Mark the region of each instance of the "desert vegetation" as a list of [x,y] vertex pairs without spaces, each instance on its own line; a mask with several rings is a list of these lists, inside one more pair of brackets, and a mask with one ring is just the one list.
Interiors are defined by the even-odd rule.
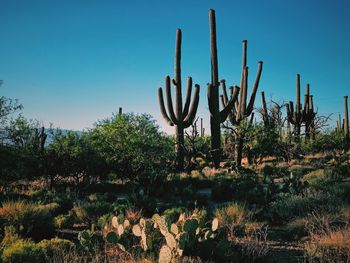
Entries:
[[[176,130],[174,136],[162,132],[153,117],[146,113],[140,114],[118,111],[111,116],[96,122],[92,128],[81,132],[68,131],[50,127],[42,127],[38,121],[27,119],[22,115],[23,107],[19,102],[2,96],[0,100],[0,202],[0,261],[5,263],[38,262],[236,262],[350,262],[350,181],[348,96],[344,96],[344,117],[339,116],[336,127],[329,126],[329,116],[320,116],[315,105],[309,84],[307,83],[303,103],[301,97],[301,77],[296,75],[296,102],[279,103],[266,100],[264,91],[258,92],[263,62],[258,62],[257,75],[248,98],[247,40],[243,40],[242,68],[240,84],[226,87],[226,80],[219,80],[215,10],[209,11],[210,38],[211,78],[207,85],[208,113],[210,117],[210,135],[205,133],[202,120],[197,115],[200,87],[197,83],[192,97],[192,78],[188,77],[185,103],[182,99],[181,58],[182,30],[176,30],[174,78],[165,76],[165,100],[162,87],[158,89],[160,111],[165,121]],[[255,102],[261,93],[262,108],[255,107]],[[172,100],[172,86],[176,99]]]

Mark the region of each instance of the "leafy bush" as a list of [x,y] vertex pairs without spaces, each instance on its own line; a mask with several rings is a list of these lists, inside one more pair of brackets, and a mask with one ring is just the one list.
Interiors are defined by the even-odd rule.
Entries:
[[39,241],[44,238],[51,237],[54,233],[54,221],[53,217],[50,212],[50,207],[42,206],[27,202],[21,201],[8,201],[2,203],[2,207],[0,209],[0,221],[3,226],[13,226],[21,236],[26,237],[30,237],[36,241]]
[[170,137],[167,137],[159,131],[159,127],[155,123],[151,116],[145,114],[141,115],[129,114],[118,114],[111,118],[99,121],[91,132],[90,139],[97,150],[105,159],[111,171],[115,173],[120,179],[128,179],[139,185],[149,185],[156,184],[165,179],[169,169],[169,160],[173,160],[173,145]]
[[75,214],[78,221],[81,222],[90,224],[94,223],[95,225],[97,222],[99,217],[105,214],[112,212],[112,206],[110,203],[102,201],[97,201],[99,202],[88,203],[90,202],[85,202],[77,203],[73,208],[73,210]]
[[66,253],[68,253],[75,248],[75,247],[74,243],[70,241],[65,239],[61,239],[56,237],[49,240],[43,240],[38,243],[38,245],[42,250],[47,258],[52,258],[56,255],[60,255]]
[[318,194],[315,196],[310,196],[310,197],[299,195],[281,194],[276,201],[270,204],[267,212],[267,216],[273,223],[280,224],[291,220],[297,217],[303,217],[307,215],[312,212],[329,212],[336,211],[340,200],[336,197],[324,194]]
[[27,241],[21,239],[14,242],[10,245],[4,248],[1,258],[3,263],[26,263],[31,262],[40,263],[44,263],[45,261],[44,253],[38,245],[31,241]]
[[65,228],[69,228],[73,226],[75,220],[73,216],[71,215],[59,215],[54,218],[54,223],[55,227],[59,228],[60,229]]
[[219,221],[222,226],[233,224],[237,224],[237,225],[241,224],[250,220],[252,216],[252,212],[248,211],[246,207],[243,205],[236,203],[230,203],[223,206],[224,207],[217,208],[214,212],[215,217],[218,218]]

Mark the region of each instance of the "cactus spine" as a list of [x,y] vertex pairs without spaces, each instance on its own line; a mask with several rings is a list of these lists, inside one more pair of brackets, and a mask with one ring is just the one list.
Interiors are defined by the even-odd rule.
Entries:
[[[232,125],[239,125],[240,122],[251,115],[253,110],[257,91],[259,86],[260,79],[262,71],[263,62],[261,61],[258,62],[258,68],[256,77],[251,96],[247,105],[248,83],[248,77],[247,54],[247,40],[243,40],[242,45],[242,64],[241,87],[241,91],[240,95],[239,102],[237,101],[232,109],[229,114],[229,119]],[[241,165],[242,157],[243,146],[244,134],[236,134],[235,155],[235,161],[237,165]],[[228,103],[228,99],[225,85],[222,83],[223,94],[222,97],[222,103],[225,107]],[[231,92],[232,94],[232,88],[230,88]]]
[[217,53],[216,32],[216,28],[215,11],[212,9],[209,10],[210,34],[211,63],[211,82],[208,86],[208,102],[210,114],[211,143],[211,151],[213,159],[214,164],[217,168],[219,166],[221,153],[221,137],[220,124],[226,120],[228,115],[233,107],[237,99],[239,91],[239,87],[232,88],[232,95],[229,102],[226,105],[223,110],[220,111],[219,106],[219,88],[218,63]]
[[178,170],[182,170],[184,165],[184,129],[189,127],[193,122],[197,111],[199,100],[199,94],[200,86],[196,83],[194,95],[191,106],[192,80],[191,76],[188,79],[186,100],[183,108],[182,103],[182,97],[181,88],[182,84],[181,77],[181,47],[182,33],[180,29],[177,29],[176,34],[175,60],[174,73],[175,76],[172,82],[175,87],[175,112],[172,101],[170,77],[166,75],[165,82],[165,88],[168,113],[166,111],[164,103],[162,88],[158,88],[158,97],[160,106],[160,110],[163,117],[170,126],[176,126],[175,135],[175,141],[176,139],[175,148],[177,157],[176,158],[176,165]]

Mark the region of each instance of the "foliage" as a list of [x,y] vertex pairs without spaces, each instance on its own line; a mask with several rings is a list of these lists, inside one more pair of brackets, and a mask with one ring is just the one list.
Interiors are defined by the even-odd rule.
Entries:
[[345,141],[344,134],[339,131],[335,130],[328,133],[317,133],[315,140],[311,140],[305,141],[300,145],[305,153],[318,153],[322,152],[324,153],[338,151],[343,151],[345,148]]
[[72,250],[73,250],[75,246],[74,243],[68,240],[55,237],[49,240],[43,240],[38,243],[38,245],[42,250],[47,258],[52,258],[56,255],[58,255],[62,253],[68,253]]
[[25,263],[29,262],[44,263],[45,261],[44,254],[39,245],[35,244],[34,242],[20,239],[8,246],[4,248],[2,255],[2,262],[5,263]]
[[60,229],[65,228],[69,228],[73,226],[75,220],[73,216],[71,215],[59,215],[54,218],[54,223],[55,227]]
[[76,132],[68,131],[65,135],[59,132],[55,134],[53,140],[48,147],[46,155],[46,175],[51,188],[56,182],[56,181],[62,178],[73,179],[76,185],[83,183],[85,184],[94,182],[105,176],[108,171],[104,158],[100,154],[95,148],[92,141],[89,133],[82,133],[81,135]]
[[94,223],[95,225],[97,222],[99,217],[110,212],[112,212],[112,206],[110,203],[103,201],[99,201],[95,202],[81,202],[74,205],[73,210],[78,221],[81,222],[90,224]]
[[21,236],[26,237],[30,237],[35,240],[38,241],[44,238],[51,237],[54,232],[54,222],[53,217],[50,212],[50,207],[37,205],[36,204],[22,201],[7,201],[2,203],[2,207],[0,209],[0,220],[2,227],[7,226],[13,226]]
[[115,115],[111,118],[100,121],[96,124],[95,128],[91,130],[91,137],[94,145],[107,162],[110,168],[119,178],[128,179],[137,184],[145,186],[154,184],[162,180],[166,177],[169,167],[169,160],[172,160],[173,149],[171,140],[163,135],[160,131],[154,120],[148,115],[144,114],[140,115],[130,114]]

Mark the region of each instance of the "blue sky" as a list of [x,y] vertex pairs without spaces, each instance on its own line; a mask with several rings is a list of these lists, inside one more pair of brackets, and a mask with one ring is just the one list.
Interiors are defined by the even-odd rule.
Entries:
[[[343,96],[350,93],[350,0],[274,0],[220,1],[198,0],[129,1],[53,0],[38,1],[30,0],[0,0],[0,79],[4,80],[0,95],[19,99],[24,106],[25,117],[35,118],[47,125],[51,122],[60,128],[79,129],[90,127],[96,120],[108,117],[121,105],[125,111],[151,113],[166,132],[171,130],[161,119],[157,98],[157,88],[162,85],[166,74],[173,75],[173,60],[176,28],[181,28],[183,32],[182,77],[192,76],[195,83],[202,85],[201,98],[198,112],[208,126],[206,84],[210,79],[208,8],[216,9],[219,59],[219,75],[230,84],[239,84],[241,61],[241,40],[248,39],[248,65],[250,69],[250,84],[254,80],[258,60],[264,60],[264,67],[259,90],[264,90],[268,99],[272,98],[278,101],[295,99],[295,75],[300,72],[303,90],[306,83],[310,83],[316,106],[321,114],[334,113],[333,120],[343,109]],[[258,108],[261,99],[259,94],[256,104]]]

